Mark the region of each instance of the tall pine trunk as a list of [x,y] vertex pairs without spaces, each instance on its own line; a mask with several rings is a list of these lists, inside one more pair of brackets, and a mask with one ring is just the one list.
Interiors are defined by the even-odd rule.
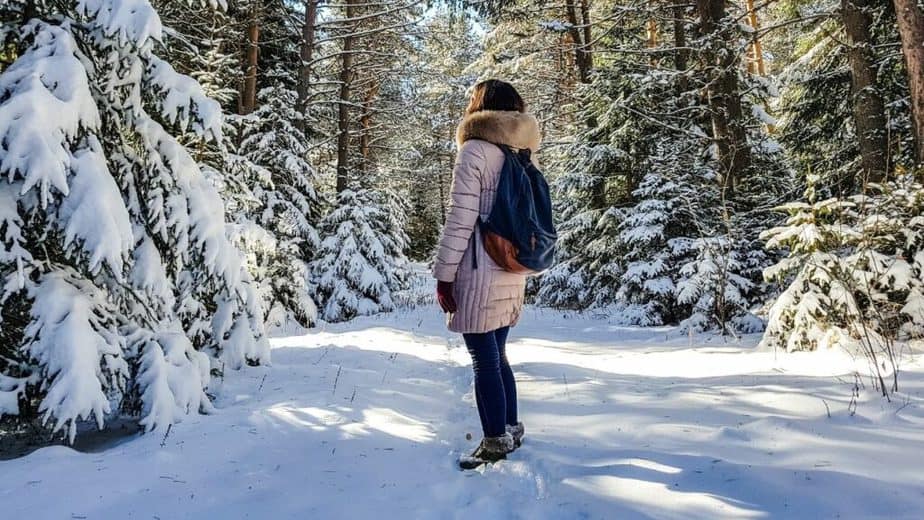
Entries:
[[887,148],[886,121],[883,102],[877,85],[877,73],[870,31],[872,20],[869,11],[869,0],[841,0],[841,17],[848,40],[847,54],[851,73],[851,91],[853,115],[861,158],[861,178],[855,179],[854,186],[846,186],[848,190],[861,186],[866,181],[877,182],[885,178],[887,167]]
[[305,20],[302,29],[302,38],[300,50],[300,58],[301,62],[299,67],[298,74],[297,92],[298,98],[298,109],[301,113],[303,117],[299,122],[300,129],[304,132],[306,122],[308,99],[310,87],[311,62],[313,58],[315,43],[315,29],[317,18],[318,0],[305,0]]
[[754,0],[747,0],[746,4],[749,24],[753,31],[753,37],[752,42],[748,49],[749,60],[747,66],[749,73],[764,76],[765,74],[762,45],[760,38],[760,28],[758,16]]
[[[354,39],[352,27],[349,33],[344,36],[341,59],[340,86],[338,114],[338,135],[337,158],[336,190],[339,195],[349,187],[349,155],[350,135],[349,131],[350,123],[349,119],[350,85],[352,78],[352,55]],[[356,0],[346,0],[346,18],[351,21],[355,14],[354,4]]]
[[246,35],[245,62],[246,68],[239,103],[239,113],[244,115],[252,113],[256,107],[257,77],[259,50],[260,22],[261,2],[256,0],[252,3]]
[[[593,67],[592,32],[588,0],[579,0],[580,6],[573,0],[566,0],[565,5],[566,16],[569,22],[569,33],[574,45],[574,62],[577,68],[579,82],[583,84],[591,84],[591,72]],[[591,188],[591,196],[590,207],[600,209],[607,207],[606,188],[606,177],[599,173],[594,176]],[[586,119],[585,124],[588,129],[592,130],[598,126],[597,118],[592,115]]]
[[[674,49],[673,53],[674,57],[674,66],[677,71],[682,72],[686,71],[688,66],[689,52],[686,41],[686,8],[687,2],[684,0],[673,0],[673,25]],[[688,87],[687,75],[681,74],[678,85],[678,95],[686,91]]]
[[720,165],[720,181],[724,198],[729,199],[734,196],[735,187],[750,165],[751,159],[743,117],[740,88],[738,82],[738,54],[732,47],[730,40],[735,36],[730,27],[722,27],[733,22],[726,20],[725,0],[697,0],[697,8],[700,18],[700,31],[705,40],[705,47],[702,53],[707,68],[706,73],[708,80],[707,95],[713,133],[712,137],[715,144]]
[[902,49],[906,66],[912,110],[912,121],[915,143],[915,160],[918,165],[924,164],[924,11],[919,3],[915,0],[894,0],[894,4],[902,43]]
[[369,171],[369,167],[372,162],[371,144],[372,140],[372,126],[373,104],[379,93],[380,84],[378,80],[373,80],[372,84],[364,97],[362,115],[360,119],[360,124],[362,133],[360,137],[360,151],[362,158],[362,171],[365,173]]
[[653,67],[657,66],[659,62],[658,56],[656,55],[654,51],[659,45],[659,29],[657,21],[655,18],[649,18],[646,23],[646,48],[650,50],[652,54],[649,54],[648,64]]
[[573,0],[565,0],[566,15],[570,24],[569,28],[569,32],[574,44],[575,62],[578,69],[578,75],[581,83],[590,83],[590,73],[592,66],[591,31],[589,16],[589,7],[586,0],[580,0],[580,19],[578,16],[578,7]]
[[590,77],[590,72],[593,67],[592,38],[592,28],[590,19],[589,4],[589,0],[580,0],[580,5],[581,19],[583,26],[583,40],[585,59],[586,71],[585,75],[588,82]]

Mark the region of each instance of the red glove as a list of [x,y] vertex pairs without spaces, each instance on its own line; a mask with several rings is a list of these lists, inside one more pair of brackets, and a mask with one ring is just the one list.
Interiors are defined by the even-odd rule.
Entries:
[[451,282],[438,281],[436,290],[437,300],[440,306],[444,312],[449,313],[455,312],[457,308],[453,295],[453,283]]

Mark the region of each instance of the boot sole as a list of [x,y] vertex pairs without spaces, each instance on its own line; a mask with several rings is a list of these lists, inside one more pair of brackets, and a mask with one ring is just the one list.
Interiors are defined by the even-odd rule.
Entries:
[[506,460],[506,455],[496,460],[476,459],[472,458],[466,459],[459,459],[458,464],[461,470],[469,470],[476,469],[484,465],[488,464],[492,464],[497,462],[501,460]]

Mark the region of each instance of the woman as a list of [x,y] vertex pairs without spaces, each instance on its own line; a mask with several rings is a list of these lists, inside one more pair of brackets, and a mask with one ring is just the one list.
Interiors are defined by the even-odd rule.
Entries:
[[432,272],[437,281],[437,299],[444,312],[449,313],[448,329],[462,334],[473,361],[476,400],[483,430],[484,438],[471,457],[463,457],[459,464],[466,469],[503,459],[521,443],[524,432],[523,425],[517,419],[517,400],[514,376],[506,357],[505,347],[509,328],[518,322],[524,297],[525,276],[501,270],[486,252],[477,229],[477,218],[486,218],[492,209],[498,180],[504,161],[504,154],[499,145],[536,152],[541,136],[536,118],[525,112],[525,103],[511,84],[497,80],[486,80],[476,85],[464,118],[458,127],[456,135],[459,150],[453,173],[450,208]]

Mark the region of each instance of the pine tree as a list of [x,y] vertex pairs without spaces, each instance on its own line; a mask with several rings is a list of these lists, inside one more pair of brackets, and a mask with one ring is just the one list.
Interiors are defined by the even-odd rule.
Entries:
[[[710,210],[718,200],[714,174],[707,168],[698,171],[687,166],[676,166],[682,151],[670,143],[664,143],[657,159],[652,162],[651,172],[645,176],[633,194],[639,202],[632,207],[620,225],[619,240],[624,250],[621,260],[625,263],[616,299],[623,307],[624,321],[637,325],[660,325],[677,322],[689,315],[677,303],[678,267],[685,264],[695,252],[693,241],[697,236],[708,235],[710,229],[697,229],[695,225],[711,224]],[[681,296],[681,304],[691,304]]]
[[75,6],[39,4],[13,5],[3,13],[4,42],[16,58],[0,75],[0,160],[3,244],[0,256],[2,337],[0,360],[2,414],[29,421],[39,413],[55,432],[63,430],[73,442],[78,421],[93,419],[101,428],[107,415],[121,410],[138,414],[145,429],[163,428],[189,412],[209,410],[208,387],[210,370],[269,360],[259,303],[239,251],[228,241],[224,203],[178,138],[189,133],[204,139],[221,139],[221,113],[217,104],[206,97],[194,80],[177,72],[153,52],[165,31],[154,9],[146,0],[124,0],[116,8],[108,2],[85,2]]
[[817,200],[811,184],[806,196],[808,202],[787,203],[779,208],[789,214],[786,223],[765,232],[768,248],[787,248],[788,256],[766,271],[766,277],[783,283],[785,288],[770,309],[764,344],[789,350],[807,350],[838,345],[850,347],[867,342],[866,348],[877,350],[883,341],[921,337],[922,281],[924,222],[920,216],[924,199],[924,187],[905,177],[882,186],[871,184],[871,194]]
[[[597,43],[599,52],[633,52],[629,57],[596,67],[592,82],[577,92],[581,108],[576,118],[596,123],[583,131],[558,163],[566,171],[557,181],[563,247],[559,250],[559,263],[541,278],[539,303],[582,308],[615,304],[623,322],[644,325],[679,323],[699,329],[717,328],[723,331],[760,328],[750,311],[765,294],[760,272],[770,262],[756,238],[773,220],[768,201],[778,200],[788,177],[778,145],[766,135],[765,125],[774,123],[763,107],[774,88],[771,81],[738,73],[737,60],[718,59],[743,42],[725,17],[696,24],[688,7],[661,4],[644,11],[628,13]],[[735,120],[715,121],[715,113],[734,114]],[[747,161],[731,160],[736,150],[746,152]],[[700,96],[711,87],[715,104]],[[722,108],[731,102],[737,109]]]
[[259,26],[257,71],[252,80],[257,91],[251,112],[245,116],[233,115],[226,118],[224,142],[191,142],[197,162],[228,202],[229,213],[233,216],[232,240],[245,254],[247,268],[253,276],[266,321],[276,327],[291,319],[303,326],[310,326],[316,320],[316,308],[309,294],[307,264],[320,241],[315,228],[323,210],[317,192],[320,182],[309,156],[312,140],[306,133],[314,131],[315,121],[307,121],[297,108],[295,65],[298,53],[296,42],[298,31],[289,23],[292,6],[278,2],[232,1],[227,12],[163,0],[165,16],[176,26],[166,48],[182,68],[201,81],[205,90],[215,95],[227,111],[237,111],[246,58],[249,50],[238,45],[255,20]]
[[337,207],[321,221],[320,231],[323,238],[317,255],[310,265],[316,300],[319,304],[321,318],[327,321],[345,321],[355,317],[389,311],[395,308],[395,293],[405,288],[409,275],[403,249],[406,245],[406,238],[400,231],[401,219],[390,214],[387,202],[370,190],[346,190],[339,195]]
[[267,319],[278,326],[289,316],[302,326],[311,326],[316,318],[316,307],[310,296],[310,277],[307,266],[321,242],[316,227],[322,211],[322,204],[315,187],[318,183],[317,174],[308,161],[308,141],[299,128],[301,115],[295,107],[296,93],[283,87],[263,89],[258,97],[261,105],[252,114],[230,118],[237,131],[237,142],[228,147],[238,152],[229,155],[226,172],[235,182],[226,182],[228,196],[235,201],[234,211],[237,221],[237,241],[248,254],[250,270],[261,287]]
[[[780,96],[776,107],[778,138],[786,155],[795,167],[799,183],[789,195],[790,200],[797,198],[806,188],[805,178],[812,173],[819,176],[814,188],[821,198],[832,196],[845,197],[862,189],[862,154],[853,109],[853,100],[858,99],[851,87],[850,51],[842,23],[835,18],[806,15],[804,23],[787,25],[794,29],[781,31],[773,37],[786,42],[773,44],[785,50],[778,53]],[[869,41],[865,46],[861,41],[859,52],[867,51],[875,72],[875,84],[869,85],[863,92],[874,90],[882,100],[888,140],[881,155],[888,159],[888,175],[896,165],[912,164],[913,142],[909,108],[907,104],[907,80],[904,74],[900,53],[884,51],[899,45],[893,19],[894,14],[887,2],[874,2],[862,10],[871,18]],[[772,10],[776,21],[800,20],[804,2],[783,2]]]
[[[600,124],[580,131],[576,139],[549,162],[549,168],[562,171],[553,182],[554,198],[560,239],[556,254],[556,263],[538,282],[537,302],[556,307],[584,309],[594,305],[614,304],[619,286],[618,278],[625,265],[620,261],[619,224],[624,217],[624,207],[629,199],[626,195],[637,182],[633,175],[638,154],[636,144],[648,142],[634,139],[633,134],[642,128],[632,125],[624,125],[620,114],[614,114],[614,105],[623,101],[622,95],[633,87],[631,76],[601,70],[591,87],[583,91],[578,119],[595,120],[604,112],[608,117]],[[608,206],[604,203],[615,198],[615,204]]]

